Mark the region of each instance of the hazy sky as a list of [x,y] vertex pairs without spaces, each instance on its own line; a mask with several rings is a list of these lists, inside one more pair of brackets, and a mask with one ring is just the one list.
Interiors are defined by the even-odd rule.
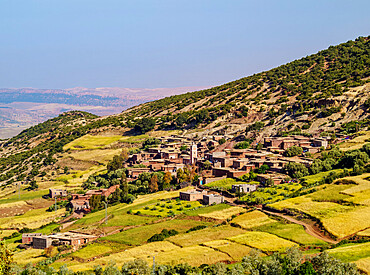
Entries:
[[0,0],[0,87],[66,88],[79,86],[92,87],[133,87],[143,88],[193,86],[210,86],[220,84],[277,66],[336,44],[370,34],[370,0],[294,0],[290,1],[276,0],[267,1],[229,0],[129,0]]

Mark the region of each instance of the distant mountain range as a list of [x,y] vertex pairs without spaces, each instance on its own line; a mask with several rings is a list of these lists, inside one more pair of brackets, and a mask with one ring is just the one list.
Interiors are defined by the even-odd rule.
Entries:
[[0,88],[0,138],[7,138],[15,135],[24,129],[52,118],[63,112],[75,110],[87,111],[100,116],[115,114],[133,106],[172,95],[176,95],[205,88],[203,87],[157,88],[153,89],[139,88],[135,89],[114,87],[92,88],[77,87],[68,89],[47,89],[25,88]]

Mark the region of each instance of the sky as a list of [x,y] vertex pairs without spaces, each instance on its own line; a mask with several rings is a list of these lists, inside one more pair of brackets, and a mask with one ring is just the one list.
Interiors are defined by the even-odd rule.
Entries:
[[23,87],[46,88],[98,87],[163,88],[194,86],[214,86],[269,69],[357,37],[370,35],[370,1],[366,0],[291,0],[252,0],[95,0],[0,0],[0,88]]

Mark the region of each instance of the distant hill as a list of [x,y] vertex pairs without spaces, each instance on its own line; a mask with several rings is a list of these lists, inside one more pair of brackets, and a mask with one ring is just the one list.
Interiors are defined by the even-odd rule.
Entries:
[[88,88],[78,87],[69,89],[40,89],[30,88],[8,89],[0,89],[0,139],[11,137],[28,127],[45,121],[56,116],[61,113],[73,110],[87,111],[99,115],[109,115],[121,112],[123,110],[139,104],[168,96],[196,90],[201,87],[158,88],[153,89],[107,88]]

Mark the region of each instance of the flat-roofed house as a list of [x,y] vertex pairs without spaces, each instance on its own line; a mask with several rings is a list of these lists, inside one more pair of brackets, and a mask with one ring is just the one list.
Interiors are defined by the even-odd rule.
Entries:
[[231,189],[233,193],[247,193],[255,191],[257,189],[257,185],[251,184],[235,184],[237,185],[232,185],[232,189]]
[[68,194],[67,190],[59,189],[49,189],[49,197],[52,198],[59,196],[62,197],[66,197]]
[[32,247],[36,249],[44,249],[50,247],[52,244],[52,239],[47,236],[41,235],[43,236],[38,236],[33,238],[33,240]]
[[42,233],[25,233],[23,234],[22,235],[22,244],[32,244],[33,242],[33,238],[36,237],[42,236]]
[[190,191],[180,192],[180,198],[181,200],[190,201],[194,201],[201,200],[203,199],[203,195],[206,195],[207,193],[208,192],[204,190],[200,191],[194,190],[188,190]]
[[224,202],[224,197],[216,194],[210,194],[208,195],[203,195],[203,203],[207,205],[215,204],[219,204]]

